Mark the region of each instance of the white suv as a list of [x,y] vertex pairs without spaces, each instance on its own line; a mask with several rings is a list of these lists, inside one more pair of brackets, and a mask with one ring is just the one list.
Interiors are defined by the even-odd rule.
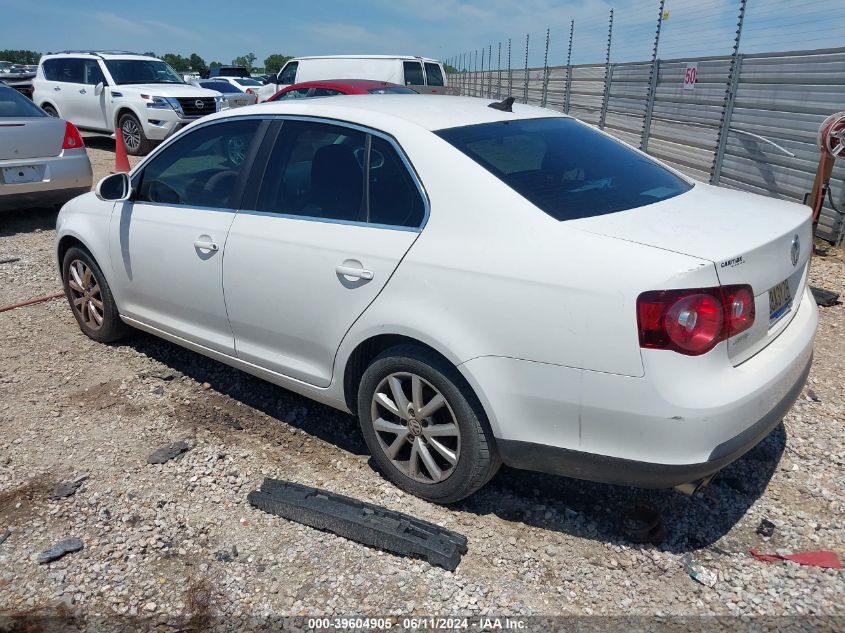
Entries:
[[204,115],[219,111],[222,107],[223,99],[220,93],[186,84],[178,74],[163,61],[154,57],[122,52],[68,51],[41,57],[34,81],[33,101],[49,114],[67,119],[82,129],[112,134],[120,128],[128,154],[146,155],[156,142],[163,140],[182,127]]

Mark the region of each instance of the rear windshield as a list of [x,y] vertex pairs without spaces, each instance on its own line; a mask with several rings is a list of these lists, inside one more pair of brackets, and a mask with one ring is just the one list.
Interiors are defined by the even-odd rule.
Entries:
[[623,144],[574,119],[566,118],[542,118],[492,123],[440,130],[437,134],[497,177],[546,213],[561,221],[602,215],[635,208],[677,196],[689,190],[691,185],[667,169]]
[[261,86],[262,83],[254,79],[246,77],[235,77],[234,80],[236,82],[240,85],[249,86]]
[[214,90],[221,93],[243,93],[240,89],[233,85],[225,81],[208,81],[204,82],[199,82],[200,87],[207,89]]
[[368,92],[371,94],[418,94],[415,90],[408,88],[400,86],[387,86],[385,87],[381,87],[370,89]]
[[0,86],[0,118],[18,118],[39,117],[48,116],[41,109],[15,89]]

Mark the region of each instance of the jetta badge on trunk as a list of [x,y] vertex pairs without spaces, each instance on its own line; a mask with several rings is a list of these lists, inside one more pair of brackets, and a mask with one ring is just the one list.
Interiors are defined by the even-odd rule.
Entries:
[[798,235],[796,234],[793,239],[791,246],[791,259],[793,266],[797,266],[799,258],[800,252],[800,240]]

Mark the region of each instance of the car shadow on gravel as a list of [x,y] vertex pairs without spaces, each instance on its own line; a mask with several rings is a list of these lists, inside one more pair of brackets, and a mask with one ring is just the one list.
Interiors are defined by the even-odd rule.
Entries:
[[182,374],[201,383],[209,383],[215,392],[224,395],[265,414],[276,421],[288,424],[352,454],[363,455],[368,452],[354,417],[327,406],[318,403],[242,371],[156,337],[139,331],[122,343]]
[[[588,539],[617,544],[631,544],[620,534],[619,516],[636,501],[648,502],[661,512],[664,521],[666,536],[659,549],[679,554],[712,546],[718,552],[724,548],[713,546],[733,528],[765,490],[779,463],[786,444],[786,431],[781,423],[767,438],[741,458],[723,470],[708,487],[690,497],[673,490],[648,490],[594,483],[569,478],[504,468],[486,487],[468,499],[456,505],[457,509],[481,515],[493,514],[505,520]],[[745,549],[741,543],[728,548]]]
[[86,148],[112,152],[115,152],[115,138],[106,135],[84,134],[83,141]]
[[[4,211],[0,211],[0,238],[14,236],[14,235],[55,229],[58,212],[58,207],[37,207]],[[21,253],[12,253],[0,252],[3,257],[21,256]]]
[[[786,433],[782,423],[757,446],[721,472],[709,486],[692,497],[671,490],[648,490],[609,485],[503,467],[488,485],[468,499],[453,505],[453,509],[482,516],[493,515],[507,521],[597,541],[618,544],[627,543],[619,531],[619,516],[636,501],[644,501],[656,507],[663,516],[666,536],[659,549],[676,553],[691,551],[714,545],[732,529],[765,490],[778,465],[786,443]],[[139,332],[122,343],[200,383],[209,383],[214,391],[355,455],[364,455],[368,452],[354,417],[308,399],[258,378],[151,335]],[[374,459],[367,462],[376,471]]]

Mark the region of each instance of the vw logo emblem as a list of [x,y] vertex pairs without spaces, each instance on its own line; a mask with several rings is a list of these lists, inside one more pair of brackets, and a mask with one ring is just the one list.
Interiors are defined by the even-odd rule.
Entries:
[[793,266],[797,266],[800,254],[800,240],[798,235],[796,234],[793,239],[791,246],[791,259]]
[[197,99],[195,102],[195,105],[197,109],[203,109],[204,107],[204,103],[201,99]]

